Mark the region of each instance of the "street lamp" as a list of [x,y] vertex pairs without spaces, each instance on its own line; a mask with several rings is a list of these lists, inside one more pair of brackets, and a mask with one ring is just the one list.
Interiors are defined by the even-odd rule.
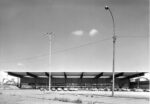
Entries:
[[107,6],[105,6],[105,10],[108,10],[112,18],[113,26],[113,38],[112,36],[113,40],[113,60],[112,73],[113,73],[112,78],[112,96],[114,96],[114,92],[115,82],[115,45],[116,41],[115,28],[115,24],[113,15],[109,7]]

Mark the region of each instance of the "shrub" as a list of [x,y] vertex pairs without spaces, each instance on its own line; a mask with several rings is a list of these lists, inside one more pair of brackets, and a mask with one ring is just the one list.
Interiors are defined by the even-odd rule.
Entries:
[[55,97],[54,100],[65,102],[70,102],[70,100],[66,98],[61,98]]
[[74,100],[73,103],[82,103],[82,100],[80,99],[76,99],[78,100]]
[[61,98],[55,97],[54,100],[65,102],[80,103],[82,103],[82,100],[81,99],[73,100],[71,101],[70,99],[66,98]]

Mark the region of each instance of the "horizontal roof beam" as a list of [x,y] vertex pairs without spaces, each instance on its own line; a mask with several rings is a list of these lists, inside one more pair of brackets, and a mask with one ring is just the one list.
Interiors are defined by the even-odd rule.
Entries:
[[103,72],[95,76],[95,79],[97,79],[101,77],[102,75],[103,77]]
[[45,74],[48,78],[49,77],[49,73],[47,72],[45,72]]
[[115,74],[115,78],[121,76],[125,75],[124,74],[122,71],[121,73]]
[[81,79],[83,78],[84,72],[82,72],[80,76],[80,80]]
[[[118,76],[123,76],[124,74],[122,71],[121,73],[115,74],[115,78],[120,77]],[[110,76],[110,79],[112,79],[112,76]]]
[[[45,72],[45,74],[48,78],[49,77],[49,73],[47,72]],[[52,76],[51,74],[51,78],[54,78]]]
[[38,76],[29,72],[26,72],[27,75],[32,77],[37,78]]
[[9,75],[17,77],[22,78],[25,76],[17,74],[12,72],[8,72],[8,76]]
[[67,75],[64,71],[64,76],[66,80],[67,76]]
[[143,76],[145,73],[144,72],[135,74],[125,77],[125,78],[130,79],[131,78]]

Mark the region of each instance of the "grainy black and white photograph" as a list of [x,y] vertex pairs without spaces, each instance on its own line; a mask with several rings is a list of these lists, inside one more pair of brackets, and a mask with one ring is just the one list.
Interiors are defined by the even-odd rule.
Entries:
[[0,104],[150,104],[150,85],[149,56],[149,0],[0,0]]

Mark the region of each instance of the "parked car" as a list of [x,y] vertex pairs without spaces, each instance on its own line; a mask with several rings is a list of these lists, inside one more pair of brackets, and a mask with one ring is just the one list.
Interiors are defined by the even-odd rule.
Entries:
[[42,87],[38,89],[40,89],[40,91],[46,91],[47,89]]
[[130,91],[132,90],[128,88],[125,90]]
[[51,89],[52,91],[56,91],[56,88],[52,87]]
[[62,88],[57,88],[57,91],[62,91]]
[[121,88],[121,91],[127,91],[127,89],[125,88]]
[[139,89],[134,90],[137,92],[143,92],[143,89],[137,88]]
[[144,92],[150,92],[150,89],[144,89]]
[[34,88],[30,85],[22,85],[21,88],[26,89],[31,89]]
[[91,91],[98,91],[98,89],[96,88],[92,88]]
[[105,88],[104,91],[111,91],[111,89],[109,88]]
[[71,87],[70,86],[69,91],[73,91],[75,89]]
[[98,91],[104,91],[106,89],[102,88],[99,88]]
[[68,91],[68,88],[63,88],[64,91]]
[[78,91],[79,89],[78,88],[74,88],[74,91]]
[[69,90],[70,91],[78,91],[78,88],[74,88],[70,87]]
[[119,89],[118,88],[114,88],[114,91],[118,91]]
[[138,88],[133,88],[132,91],[137,92],[143,92],[145,90]]
[[86,88],[83,90],[88,91],[89,91],[89,88]]

